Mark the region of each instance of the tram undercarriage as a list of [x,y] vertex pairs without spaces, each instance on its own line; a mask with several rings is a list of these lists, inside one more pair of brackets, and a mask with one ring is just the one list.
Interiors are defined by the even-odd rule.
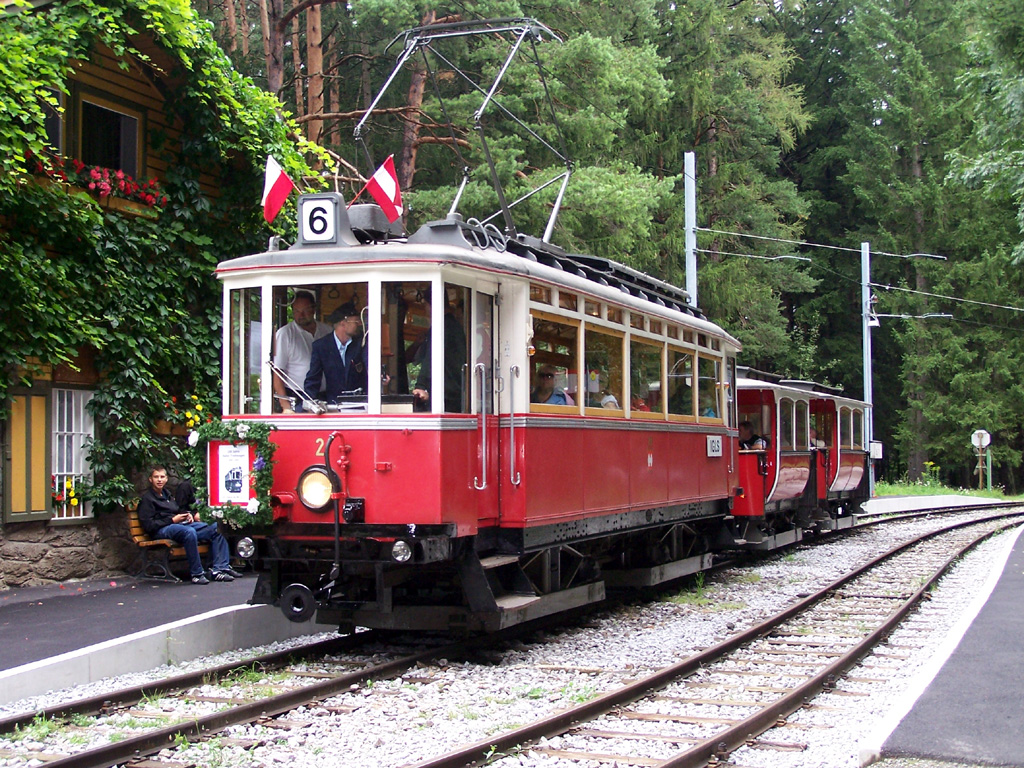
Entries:
[[451,557],[428,563],[363,559],[365,548],[356,541],[338,549],[342,557],[335,568],[333,541],[276,541],[273,556],[265,557],[252,602],[277,604],[292,621],[314,620],[348,633],[358,626],[383,629],[488,632],[602,601],[610,590],[650,587],[707,569],[712,562],[711,545],[722,519],[708,518],[655,526],[646,529],[557,544],[522,553],[477,552],[478,537],[451,540]]

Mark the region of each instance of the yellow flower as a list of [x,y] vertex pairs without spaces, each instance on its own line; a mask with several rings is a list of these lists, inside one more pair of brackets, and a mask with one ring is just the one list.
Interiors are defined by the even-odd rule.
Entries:
[[71,479],[67,479],[65,483],[65,488],[68,489],[72,489],[73,487],[73,482]]
[[68,491],[68,496],[72,498],[76,497],[75,496],[75,491],[73,488]]
[[192,395],[191,398],[194,401],[198,401],[198,396],[194,395]]
[[196,410],[198,411],[202,411],[203,409],[203,408],[201,404],[197,404],[196,406]]
[[79,504],[79,500],[76,498],[71,498],[68,503],[72,506],[76,506]]
[[195,418],[193,416],[193,413],[190,411],[186,411],[185,416],[189,419]]

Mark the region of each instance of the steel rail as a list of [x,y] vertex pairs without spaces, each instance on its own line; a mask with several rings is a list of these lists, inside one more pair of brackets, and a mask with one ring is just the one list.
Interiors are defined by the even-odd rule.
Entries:
[[[892,548],[795,603],[774,616],[656,673],[580,705],[506,733],[471,744],[440,757],[416,763],[408,768],[458,768],[481,765],[497,753],[517,749],[541,739],[559,735],[582,723],[639,700],[677,680],[688,676],[746,644],[766,634],[820,602],[832,593],[894,556],[924,541],[958,529],[996,520],[1023,516],[1024,510],[961,522],[917,536]],[[765,730],[778,720],[782,711],[788,707],[787,714],[802,706],[811,693],[820,690],[838,674],[870,650],[870,646],[859,644],[824,670],[819,681],[817,676],[783,697],[784,704],[776,707],[776,702],[724,732],[659,765],[669,768],[703,765],[713,756],[730,751],[755,735],[755,726]],[[881,626],[869,635],[875,645],[918,602],[923,594],[961,554],[986,538],[1014,524],[1007,525],[984,534],[950,558],[943,567]],[[691,763],[689,755],[696,753],[701,756]]]
[[379,633],[373,630],[352,635],[331,638],[306,645],[226,663],[85,698],[33,711],[12,715],[0,719],[0,735],[28,725],[37,718],[58,719],[76,715],[98,714],[102,711],[133,705],[146,698],[178,691],[258,665],[267,669],[283,667],[291,660],[296,660],[338,651],[349,651],[363,644],[379,638]]
[[47,762],[49,768],[106,768],[151,754],[172,745],[179,738],[195,739],[203,738],[228,727],[282,714],[303,705],[330,697],[369,680],[397,673],[437,656],[454,656],[468,648],[466,643],[458,643],[424,650],[361,671],[349,673],[283,693],[150,731],[139,736]]

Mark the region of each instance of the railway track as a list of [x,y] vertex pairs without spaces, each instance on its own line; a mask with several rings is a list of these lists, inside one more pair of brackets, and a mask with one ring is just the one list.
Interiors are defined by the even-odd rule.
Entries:
[[738,747],[752,742],[829,688],[893,631],[959,557],[995,533],[1017,524],[1024,512],[1017,511],[947,527],[913,538],[866,563],[776,615],[682,661],[576,707],[417,764],[414,768],[459,768],[491,762],[496,755],[516,753],[524,749],[573,760],[589,760],[605,764],[691,768],[719,763]]
[[[410,652],[364,652],[373,643],[380,640],[380,633],[369,631],[198,671],[30,713],[0,719],[0,732],[14,736],[27,733],[35,746],[21,751],[0,747],[0,760],[14,758],[27,762],[36,760],[58,768],[99,768],[127,762],[190,739],[202,739],[236,724],[270,720],[295,708],[379,678],[396,675],[434,656],[466,653],[470,643],[430,644]],[[33,734],[55,732],[64,728],[96,734],[102,742],[63,756]],[[229,695],[195,695],[195,689],[218,681],[229,688]],[[173,718],[165,715],[169,700],[175,700]],[[110,739],[111,730],[119,734]]]
[[[279,658],[249,659],[243,663],[210,669],[116,694],[109,694],[38,713],[0,721],[0,733],[16,728],[26,729],[34,722],[65,722],[73,729],[85,730],[91,728],[82,717],[96,714],[103,721],[151,721],[143,733],[64,756],[43,741],[34,750],[37,758],[19,749],[25,759],[39,759],[56,766],[106,766],[126,762],[188,740],[202,740],[237,723],[274,723],[275,716],[366,684],[368,680],[392,678],[419,664],[424,665],[437,657],[464,658],[475,652],[473,643],[424,648],[408,654],[391,653],[382,664],[359,651],[376,638],[375,633],[366,632],[325,642],[306,650],[305,659],[296,659],[296,650],[274,655]],[[152,721],[159,718],[160,702],[166,692],[173,689],[188,691],[205,682],[230,679],[254,668],[260,670],[263,692],[258,698],[243,701],[232,686],[225,695],[199,695],[195,703],[198,707],[186,716],[175,714],[175,722],[154,727]],[[267,683],[269,671],[283,668],[288,660],[299,662],[300,668],[296,676],[302,683],[286,684],[278,680]],[[605,740],[625,731],[594,726],[583,730],[574,725],[573,738],[585,736],[584,731],[592,731],[586,738]],[[478,760],[503,750],[495,739],[489,739]],[[343,655],[331,664],[318,666],[316,658],[328,653]],[[702,695],[689,703],[697,707],[721,707]],[[658,707],[664,707],[676,694],[653,694]],[[759,633],[751,628],[721,646],[743,643],[742,638]],[[462,755],[451,758],[457,762],[441,762],[436,765],[468,765],[472,759]],[[681,664],[707,663],[711,649]],[[517,745],[529,743],[521,732],[506,737]],[[791,667],[806,673],[807,659],[799,658]],[[492,636],[482,642],[493,647],[508,638]],[[780,646],[764,657],[780,662]],[[632,723],[657,721],[641,711],[644,717],[632,718]],[[0,747],[0,765],[20,763],[5,763],[2,758],[15,756]],[[156,704],[157,713],[139,706],[139,701]],[[286,720],[275,727],[287,728],[301,726]],[[343,718],[346,707],[335,707],[331,710]],[[812,649],[801,648],[797,656],[812,655]],[[590,747],[563,750],[585,754]],[[764,671],[766,664],[763,658],[754,668]],[[679,716],[699,719],[706,715],[693,714]],[[239,741],[240,746],[255,745],[255,741]],[[606,701],[603,695],[587,705]],[[755,701],[760,709],[766,709],[759,698]],[[913,516],[923,516],[933,513],[921,511]],[[734,680],[729,689],[733,691],[738,683]],[[338,674],[338,666],[345,668],[345,673]],[[358,664],[359,671],[348,671]]]

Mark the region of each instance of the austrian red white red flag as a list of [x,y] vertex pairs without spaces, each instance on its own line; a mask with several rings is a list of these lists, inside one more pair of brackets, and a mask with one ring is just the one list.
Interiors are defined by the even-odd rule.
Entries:
[[383,211],[389,222],[393,222],[399,218],[403,212],[401,193],[393,160],[392,154],[384,162],[375,172],[367,184],[366,188]]
[[268,156],[266,165],[265,180],[262,201],[264,217],[268,224],[272,222],[295,187],[295,185],[283,170],[279,163],[273,157]]

